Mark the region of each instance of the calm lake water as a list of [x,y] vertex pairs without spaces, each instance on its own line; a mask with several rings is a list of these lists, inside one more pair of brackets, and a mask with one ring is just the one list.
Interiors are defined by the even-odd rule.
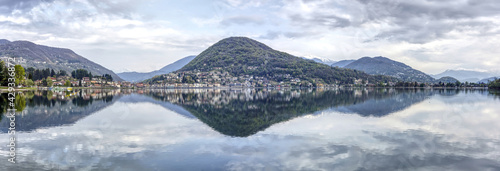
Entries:
[[[0,170],[206,170],[500,170],[500,93],[486,90],[349,89],[317,90],[268,90],[264,89],[218,90],[195,90],[115,91],[102,91],[90,90],[71,92],[26,92],[17,96],[16,107],[19,111],[16,118],[16,164],[9,163],[9,119],[4,116],[0,122]],[[1,111],[5,111],[7,103],[6,94],[0,99]]]

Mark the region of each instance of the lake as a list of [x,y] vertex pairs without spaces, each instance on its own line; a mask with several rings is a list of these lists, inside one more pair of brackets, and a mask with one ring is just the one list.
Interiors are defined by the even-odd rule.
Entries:
[[[489,90],[369,89],[314,89],[292,90],[244,89],[231,90],[209,89],[169,89],[164,90],[79,90],[72,92],[49,92],[45,91],[25,92],[17,96],[15,103],[17,111],[15,124],[16,134],[16,164],[9,162],[9,119],[4,115],[0,123],[0,170],[184,170],[500,170],[500,92]],[[2,94],[0,105],[4,114],[7,107],[7,94]]]

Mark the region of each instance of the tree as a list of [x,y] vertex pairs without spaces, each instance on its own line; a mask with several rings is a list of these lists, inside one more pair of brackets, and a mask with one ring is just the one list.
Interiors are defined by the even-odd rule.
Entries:
[[16,65],[14,66],[15,70],[15,84],[18,85],[23,82],[25,78],[24,75],[25,77],[25,72],[24,68],[20,65]]
[[59,73],[56,75],[61,76],[66,76],[67,74],[65,70],[59,70]]
[[183,76],[181,82],[184,83],[190,83],[192,80],[193,79],[189,76],[185,76],[187,75]]
[[27,87],[28,86],[33,86],[34,84],[34,82],[30,79],[28,79],[25,81]]
[[67,87],[71,87],[71,82],[68,80],[66,80],[65,85]]
[[0,61],[0,85],[5,86],[7,85],[8,73],[7,67],[4,61]]
[[106,81],[108,81],[112,82],[113,80],[112,76],[109,74],[104,74],[103,77]]
[[30,67],[25,70],[26,74],[26,78],[29,79],[33,80],[31,79],[33,79],[33,75],[35,70],[33,67]]
[[56,75],[55,71],[52,69],[51,70],[50,75],[51,77],[55,77]]
[[23,111],[25,109],[26,105],[26,98],[24,94],[20,94],[18,95],[17,95],[14,102],[15,102],[15,107],[16,111]]
[[46,84],[48,87],[52,87],[53,86],[53,82],[51,78],[49,77],[48,77],[44,80],[46,80]]
[[492,81],[488,84],[488,88],[493,89],[500,89],[500,79],[495,79],[497,80]]
[[72,77],[78,79],[82,79],[83,77],[87,77],[92,78],[92,74],[87,71],[88,70],[82,69],[78,69],[73,71],[72,70],[71,75]]

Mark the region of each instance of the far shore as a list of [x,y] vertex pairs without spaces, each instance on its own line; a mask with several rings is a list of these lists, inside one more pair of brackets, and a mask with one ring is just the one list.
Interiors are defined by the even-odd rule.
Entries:
[[[278,89],[297,89],[320,88],[385,88],[408,89],[488,89],[488,87],[378,87],[360,86],[346,87],[348,86],[338,87],[227,87],[222,87],[135,87],[131,88],[127,87],[128,88],[105,87],[98,87],[100,88],[94,87],[51,87],[54,88],[64,88],[62,89],[71,88],[74,90],[81,89],[100,90],[105,89],[114,90],[121,89],[134,90],[157,89],[250,89],[254,88],[259,89],[265,88]],[[14,91],[33,91],[47,89],[50,87],[23,87],[21,88],[15,88]],[[8,87],[4,86],[0,86],[0,92],[8,91]]]

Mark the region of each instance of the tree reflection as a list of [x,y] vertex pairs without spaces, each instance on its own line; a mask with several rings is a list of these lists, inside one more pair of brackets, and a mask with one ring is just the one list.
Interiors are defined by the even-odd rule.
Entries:
[[[16,118],[16,131],[29,131],[43,127],[50,127],[71,124],[99,110],[112,104],[114,98],[112,97],[119,93],[111,91],[89,90],[82,90],[68,93],[66,92],[38,91],[29,91],[17,94],[15,101],[15,108],[17,111],[17,115],[22,115],[22,117]],[[9,107],[10,108],[7,97],[7,93],[2,93],[0,97],[0,109],[2,112],[2,117]],[[0,130],[3,132],[7,131],[8,125],[10,123],[0,119]]]

